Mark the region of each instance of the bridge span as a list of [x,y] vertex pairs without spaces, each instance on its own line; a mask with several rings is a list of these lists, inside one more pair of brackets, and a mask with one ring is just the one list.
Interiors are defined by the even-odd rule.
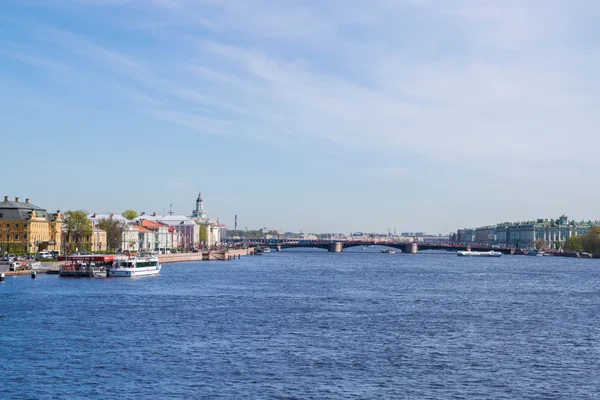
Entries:
[[428,242],[384,241],[346,240],[311,240],[289,239],[230,239],[225,242],[233,244],[243,244],[247,246],[273,247],[280,251],[287,248],[319,248],[328,250],[330,252],[341,252],[346,248],[361,246],[383,246],[397,249],[404,253],[416,254],[420,251],[425,250],[466,251],[468,250],[487,251],[493,250],[501,252],[505,254],[514,254],[515,248],[504,246],[492,245],[488,243],[471,243],[467,244],[463,243],[447,242]]

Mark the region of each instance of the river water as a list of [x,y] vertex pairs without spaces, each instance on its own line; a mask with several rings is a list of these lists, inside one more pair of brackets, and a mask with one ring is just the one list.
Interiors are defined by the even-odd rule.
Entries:
[[339,255],[318,250],[275,252],[228,262],[207,262],[164,265],[160,276],[143,278],[71,279],[41,274],[34,280],[27,277],[8,277],[0,286],[0,399],[98,399],[406,399],[593,399],[600,393],[600,261],[549,257],[504,256],[499,258],[462,258],[450,253],[383,254],[376,249],[350,249]]

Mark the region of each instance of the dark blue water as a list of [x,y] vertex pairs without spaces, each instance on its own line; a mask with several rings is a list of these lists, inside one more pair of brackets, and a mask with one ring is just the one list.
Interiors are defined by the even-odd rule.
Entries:
[[544,257],[519,256],[483,259],[460,258],[450,254],[388,255],[359,249],[341,254],[322,252],[282,252],[227,262],[211,262],[165,265],[160,276],[134,279],[70,279],[41,275],[34,281],[28,277],[9,277],[0,287],[0,399],[108,398],[137,399],[402,399],[593,399],[600,393],[600,261]]

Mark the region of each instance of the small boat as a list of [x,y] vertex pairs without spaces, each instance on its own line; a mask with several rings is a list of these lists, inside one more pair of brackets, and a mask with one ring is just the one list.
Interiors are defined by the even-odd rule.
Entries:
[[499,257],[503,255],[501,254],[503,253],[492,250],[486,252],[472,251],[458,251],[457,254],[459,256],[466,256],[487,257]]
[[381,250],[381,253],[391,254],[395,254],[395,250],[388,248]]
[[108,276],[113,277],[130,277],[143,276],[158,275],[162,267],[157,256],[141,257],[132,256],[124,259],[116,260],[108,270]]
[[254,255],[263,255],[264,251],[262,248],[258,247],[257,246],[254,250]]
[[528,256],[544,256],[545,254],[545,252],[544,251],[532,250],[527,253]]
[[271,249],[270,251],[270,247],[265,247],[263,248],[262,249],[263,253],[270,253]]

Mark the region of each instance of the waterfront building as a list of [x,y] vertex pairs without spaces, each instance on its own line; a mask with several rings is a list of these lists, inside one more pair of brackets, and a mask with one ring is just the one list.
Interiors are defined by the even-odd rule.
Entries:
[[194,219],[205,219],[207,218],[207,214],[205,210],[204,211],[204,206],[203,201],[201,196],[201,192],[199,192],[196,202],[196,207],[192,212],[191,218]]
[[173,248],[197,248],[200,241],[200,226],[194,221],[186,216],[178,215],[170,215],[160,216],[154,213],[150,215],[143,214],[133,220],[134,223],[141,224],[141,221],[147,220],[159,223],[167,227],[167,231],[171,236],[170,242]]
[[140,249],[145,250],[165,250],[177,247],[177,243],[173,244],[173,240],[175,236],[175,230],[172,228],[170,233],[169,226],[147,219],[141,219],[137,221],[140,227]]
[[4,196],[4,201],[0,203],[0,252],[5,253],[36,253],[43,250],[56,251],[60,251],[61,247],[62,213],[58,211],[55,213],[48,213],[46,209],[32,204],[29,199],[25,199],[25,202],[21,202],[19,197],[16,197],[14,201],[10,201],[8,196]]
[[496,241],[496,234],[494,226],[487,226],[481,227],[475,229],[474,237],[474,241],[478,243],[487,243]]
[[569,221],[567,216],[563,215],[556,220],[540,219],[534,221],[512,222],[504,222],[494,226],[481,227],[474,230],[470,229],[462,229],[458,230],[456,236],[458,241],[464,243],[469,243],[470,232],[476,232],[472,241],[480,243],[487,243],[510,246],[520,248],[531,248],[543,241],[546,247],[554,248],[558,248],[568,239],[573,236],[581,236],[587,234],[589,228],[597,224],[597,222],[587,221]]
[[73,232],[69,233],[63,225],[62,228],[62,243],[64,248],[61,250],[71,253],[76,253],[84,251],[90,251],[99,252],[107,250],[107,235],[105,231],[93,225],[91,234],[81,237],[77,237]]
[[[123,230],[121,234],[120,250],[124,251],[135,252],[139,251],[139,233],[137,229],[131,226],[132,222],[121,215],[112,213],[103,214],[94,213],[88,216],[93,229],[94,228],[99,228],[98,226],[102,220],[113,220],[119,222]],[[104,247],[106,250],[106,243]]]
[[207,213],[204,208],[204,205],[200,191],[196,201],[196,207],[192,212],[192,214],[189,218],[199,226],[199,233],[198,242],[200,246],[209,248],[214,246],[221,242],[220,227],[218,220],[208,218]]
[[472,229],[459,229],[457,232],[456,241],[459,242],[467,244],[475,241],[475,231]]
[[132,222],[119,214],[110,213],[108,214],[102,214],[94,213],[88,216],[88,217],[93,227],[100,223],[100,221],[107,219],[114,220],[119,222],[123,224],[129,224]]

